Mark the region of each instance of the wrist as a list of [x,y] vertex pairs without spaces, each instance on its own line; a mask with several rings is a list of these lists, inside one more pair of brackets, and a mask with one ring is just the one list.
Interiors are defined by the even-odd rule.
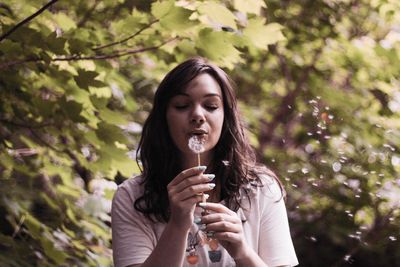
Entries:
[[177,235],[184,235],[186,237],[190,230],[190,225],[189,227],[185,227],[181,225],[179,225],[172,221],[169,221],[166,226],[165,230],[169,229],[168,230],[168,231]]
[[241,248],[241,253],[237,255],[237,256],[233,258],[235,262],[236,267],[267,267],[267,266],[253,249],[247,246],[245,246],[242,250]]
[[236,264],[244,263],[247,262],[248,259],[251,258],[252,251],[247,245],[243,245],[241,249],[238,250],[238,254],[237,252],[236,255],[233,256],[233,258]]

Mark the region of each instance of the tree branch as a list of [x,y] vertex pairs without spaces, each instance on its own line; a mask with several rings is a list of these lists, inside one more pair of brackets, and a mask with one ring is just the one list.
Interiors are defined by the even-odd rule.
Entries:
[[[179,36],[171,39],[167,40],[156,46],[148,47],[132,50],[126,50],[116,51],[112,54],[104,54],[89,56],[84,56],[76,55],[65,57],[57,57],[50,60],[51,62],[62,61],[68,61],[91,60],[100,60],[111,59],[120,57],[139,53],[158,49],[164,45],[175,40],[179,39]],[[0,64],[0,70],[16,65],[18,65],[30,62],[40,62],[45,60],[38,57],[32,57],[24,59],[12,61]]]
[[35,138],[41,143],[47,147],[55,151],[60,153],[64,152],[64,151],[57,148],[43,139],[42,138],[42,137],[31,128],[28,128],[28,129]]
[[276,45],[271,45],[270,48],[271,53],[276,56],[279,59],[280,67],[282,73],[285,77],[285,83],[287,87],[288,89],[289,87],[290,81],[294,80],[293,79],[288,68],[287,61],[285,57],[280,53],[278,52],[277,47]]
[[130,36],[127,37],[119,41],[118,41],[104,45],[96,47],[93,48],[94,52],[95,51],[106,48],[112,46],[124,43],[140,34],[143,31],[148,28],[155,23],[159,21],[158,19],[155,20],[146,25]]
[[311,64],[304,69],[302,77],[297,81],[295,88],[282,98],[281,103],[278,110],[270,122],[262,121],[260,122],[263,124],[259,138],[260,142],[260,148],[261,154],[267,144],[272,140],[275,130],[283,119],[289,116],[294,110],[294,106],[296,98],[309,78],[310,71],[314,69],[314,66],[323,48],[319,48],[315,53],[312,60]]
[[0,37],[0,42],[6,38],[23,25],[29,22],[33,19],[39,15],[52,5],[58,1],[59,0],[51,0],[50,2],[45,5],[36,12],[22,21],[13,27],[8,31],[2,35]]
[[24,122],[25,124],[12,121],[11,121],[4,119],[0,119],[0,122],[14,126],[24,128],[34,129],[43,128],[51,126],[53,126],[53,124],[49,123],[43,124],[33,125],[27,122]]

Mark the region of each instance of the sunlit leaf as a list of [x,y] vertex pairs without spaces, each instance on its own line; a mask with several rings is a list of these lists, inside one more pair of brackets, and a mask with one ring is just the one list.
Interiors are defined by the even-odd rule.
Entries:
[[276,23],[272,23],[265,25],[265,19],[255,18],[250,20],[247,26],[243,31],[244,36],[248,38],[252,42],[255,47],[262,49],[267,49],[267,46],[275,43],[282,40],[286,40],[282,33],[282,26]]
[[259,14],[261,10],[261,8],[266,8],[266,5],[264,1],[260,0],[235,0],[234,3],[234,5],[235,9],[239,11],[244,13],[248,13]]

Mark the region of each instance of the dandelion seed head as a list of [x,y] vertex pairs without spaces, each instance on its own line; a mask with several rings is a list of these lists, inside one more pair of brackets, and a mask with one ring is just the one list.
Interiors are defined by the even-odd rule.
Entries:
[[204,139],[196,135],[193,135],[193,136],[189,138],[188,145],[191,150],[196,153],[200,153],[204,152],[205,148],[204,147]]

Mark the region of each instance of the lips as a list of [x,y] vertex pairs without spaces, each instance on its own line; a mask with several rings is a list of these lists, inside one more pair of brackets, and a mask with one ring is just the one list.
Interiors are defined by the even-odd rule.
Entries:
[[203,135],[207,135],[208,133],[206,130],[202,129],[196,129],[192,131],[190,131],[190,135],[200,135],[198,136]]

